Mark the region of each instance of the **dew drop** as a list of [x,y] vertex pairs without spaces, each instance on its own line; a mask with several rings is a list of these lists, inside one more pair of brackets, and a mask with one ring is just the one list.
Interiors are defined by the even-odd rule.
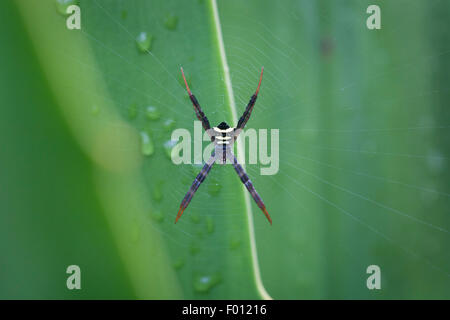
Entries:
[[151,50],[151,48],[153,37],[151,34],[147,34],[146,32],[140,32],[138,36],[136,38],[136,43],[140,51],[145,53]]
[[176,29],[178,22],[178,17],[172,14],[167,14],[164,20],[164,24],[167,29],[172,31]]
[[241,243],[240,239],[236,238],[232,238],[230,241],[230,248],[231,250],[235,250],[240,247]]
[[152,193],[153,199],[158,202],[160,202],[162,200],[163,196],[163,194],[161,190],[163,182],[162,181],[158,181],[155,186]]
[[190,215],[190,220],[194,223],[198,224],[200,221],[200,216],[198,214],[194,213],[193,213],[191,214]]
[[136,103],[132,103],[128,108],[128,118],[131,119],[131,120],[136,118],[138,113],[137,103],[136,105]]
[[206,229],[209,234],[210,234],[214,232],[214,223],[212,218],[208,216],[207,218],[206,216]]
[[154,152],[154,146],[152,141],[149,135],[146,131],[142,131],[140,132],[141,138],[141,153],[146,156],[152,155]]
[[57,10],[60,14],[64,15],[68,15],[67,11],[66,11],[69,6],[74,5],[78,5],[78,0],[56,0],[56,4]]
[[181,258],[178,258],[173,264],[174,269],[179,270],[185,265],[185,259]]
[[194,277],[194,290],[197,292],[202,293],[206,293],[208,292],[221,281],[221,277],[219,273],[213,273],[215,274],[205,275],[198,275]]
[[208,193],[211,195],[217,195],[220,191],[222,187],[218,180],[213,178],[211,179],[210,180],[208,186]]
[[164,220],[164,215],[161,211],[157,210],[159,211],[155,211],[151,213],[151,218],[155,221],[159,223],[163,222]]
[[198,230],[197,229],[196,234],[198,237],[198,238],[202,239],[204,235],[204,233],[200,230]]
[[160,113],[158,109],[156,107],[152,106],[148,106],[146,109],[146,117],[150,120],[156,120],[160,118]]
[[168,119],[164,121],[163,126],[165,130],[169,131],[173,129],[175,125],[175,120],[171,119]]
[[168,158],[171,159],[171,157],[172,149],[177,145],[177,141],[173,140],[169,140],[165,142],[163,146],[164,146],[165,153]]
[[200,248],[196,243],[192,243],[189,249],[189,250],[191,254],[191,255],[195,255],[200,252]]

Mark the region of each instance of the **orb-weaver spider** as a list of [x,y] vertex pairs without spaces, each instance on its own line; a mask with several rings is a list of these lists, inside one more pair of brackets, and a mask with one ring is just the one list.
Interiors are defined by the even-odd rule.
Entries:
[[224,165],[228,159],[233,165],[235,170],[239,176],[242,182],[250,193],[258,206],[263,212],[267,219],[272,224],[271,218],[267,211],[263,202],[243,168],[238,162],[232,151],[234,142],[245,126],[250,116],[256,101],[259,91],[262,79],[264,67],[261,69],[261,73],[258,85],[236,127],[232,129],[226,122],[222,122],[216,127],[211,128],[208,120],[201,108],[196,98],[191,92],[184,74],[183,68],[181,68],[182,75],[190,98],[193,104],[197,118],[201,121],[203,127],[210,137],[215,146],[211,156],[195,179],[189,190],[181,203],[175,222],[176,223],[188,205],[201,184],[205,179],[215,162]]

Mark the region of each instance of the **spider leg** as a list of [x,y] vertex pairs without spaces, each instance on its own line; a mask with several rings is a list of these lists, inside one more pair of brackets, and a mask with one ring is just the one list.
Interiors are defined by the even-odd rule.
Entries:
[[192,93],[189,87],[186,79],[184,73],[183,68],[181,68],[182,75],[186,86],[187,91],[189,95],[191,101],[194,107],[195,112],[197,117],[202,123],[203,128],[206,130],[211,137],[211,141],[213,138],[211,135],[211,129],[209,121],[203,112],[196,98]]
[[192,199],[195,193],[198,189],[201,184],[205,179],[212,167],[215,161],[215,156],[214,152],[213,152],[210,158],[196,177],[189,190],[182,201],[175,221],[176,224],[179,218],[180,218],[184,211],[187,207]]
[[258,95],[261,83],[262,80],[264,67],[262,67],[261,72],[260,79],[258,85],[258,86],[255,92],[252,96],[243,114],[239,120],[236,129],[243,129],[249,119],[254,106]]
[[238,162],[235,156],[230,152],[227,156],[232,163],[234,167],[235,170],[239,176],[242,182],[245,186],[251,195],[258,206],[263,212],[266,217],[272,226],[272,220],[266,209],[265,205],[261,198],[255,189],[251,181],[243,168]]

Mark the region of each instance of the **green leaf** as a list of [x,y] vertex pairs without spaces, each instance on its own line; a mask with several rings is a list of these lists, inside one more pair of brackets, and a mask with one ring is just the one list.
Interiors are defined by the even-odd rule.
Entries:
[[[260,283],[254,248],[248,196],[232,168],[216,165],[177,225],[173,223],[180,203],[190,184],[182,183],[182,176],[192,182],[198,169],[189,165],[175,166],[165,155],[165,143],[171,139],[165,123],[172,121],[192,131],[195,115],[185,90],[180,83],[180,65],[189,75],[190,83],[212,124],[225,120],[236,122],[236,112],[227,71],[222,40],[214,2],[177,4],[164,1],[151,2],[81,1],[82,30],[66,30],[65,17],[56,13],[54,1],[35,3],[23,1],[18,4],[51,87],[73,133],[87,154],[97,164],[93,173],[97,187],[97,194],[103,206],[117,246],[138,298],[224,298],[232,296],[239,298],[262,298],[267,296]],[[143,33],[151,42],[151,46],[147,43],[135,44]],[[201,279],[214,279],[206,283],[201,283]],[[241,243],[238,247],[233,243],[237,240]]]
[[[14,139],[6,139],[5,164],[0,167],[21,168],[5,176],[16,211],[4,220],[17,218],[22,242],[5,249],[9,262],[5,269],[19,279],[19,272],[12,272],[22,261],[14,253],[16,249],[33,255],[39,277],[52,279],[50,295],[36,283],[25,297],[78,297],[60,289],[65,275],[54,276],[69,263],[84,264],[87,277],[82,297],[110,297],[107,283],[128,298],[254,299],[335,298],[450,298],[448,240],[450,229],[448,214],[449,184],[448,103],[449,3],[421,1],[377,1],[382,13],[382,30],[366,29],[367,8],[374,1],[296,0],[276,1],[242,0],[213,1],[81,0],[81,30],[66,30],[66,18],[57,2],[19,0],[14,3],[24,22],[10,22],[14,45],[25,52],[5,50],[6,72],[2,83],[12,82],[4,106],[35,106],[22,121]],[[179,70],[182,65],[190,86],[213,126],[223,121],[235,124],[255,89],[261,66],[265,68],[262,88],[247,128],[279,130],[279,171],[274,175],[262,175],[260,170],[268,164],[246,164],[247,171],[274,221],[270,227],[231,167],[215,165],[178,223],[173,223],[181,201],[201,166],[173,164],[168,157],[174,146],[170,133],[176,128],[185,128],[194,135],[194,113]],[[375,264],[382,268],[382,290],[367,290],[367,266]],[[14,108],[3,108],[1,129],[19,117]],[[49,164],[25,145],[35,146],[60,160]],[[69,227],[54,213],[66,203]],[[237,149],[240,162],[252,153],[239,142]],[[8,227],[1,227],[2,243],[13,243]],[[23,185],[31,201],[23,201],[20,181],[33,181]],[[30,160],[30,168],[14,158],[16,153]],[[16,283],[6,276],[5,290],[12,291]],[[84,231],[91,241],[69,238]],[[27,31],[33,46],[23,41],[23,28]],[[104,267],[107,280],[95,275],[102,273],[93,267]],[[66,181],[83,187],[60,188]],[[31,249],[30,241],[49,250]],[[45,133],[33,135],[39,125],[46,129]],[[33,228],[36,216],[46,222]],[[50,169],[66,164],[56,175]],[[33,74],[19,79],[17,74]]]
[[[273,228],[267,231],[263,219],[255,219],[256,240],[263,282],[270,295],[276,299],[311,298],[353,299],[358,298],[414,298],[449,297],[449,275],[450,259],[447,254],[450,226],[448,218],[448,166],[444,165],[449,154],[448,133],[448,74],[450,41],[448,28],[442,28],[450,13],[449,4],[423,1],[367,1],[231,1],[220,1],[219,9],[236,100],[242,109],[254,85],[254,78],[261,64],[265,67],[262,89],[250,121],[253,128],[280,128],[280,170],[275,176],[260,176],[258,167],[248,166],[250,176],[273,217]],[[382,290],[368,290],[366,268],[373,264],[381,266]],[[380,5],[382,29],[377,30],[366,29],[367,7],[373,4]]]

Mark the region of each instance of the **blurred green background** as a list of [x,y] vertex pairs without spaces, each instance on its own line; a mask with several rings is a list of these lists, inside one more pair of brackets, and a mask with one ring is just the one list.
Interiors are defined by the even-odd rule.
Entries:
[[[0,90],[0,299],[137,299],[262,299],[450,299],[450,233],[449,108],[450,3],[446,1],[405,0],[391,1],[238,1],[217,1],[218,21],[213,1],[80,0],[0,1],[1,62]],[[213,126],[224,120],[231,124],[242,113],[257,84],[260,67],[265,66],[264,80],[248,128],[280,130],[280,171],[274,176],[259,175],[262,165],[245,165],[249,175],[274,220],[271,227],[247,194],[231,166],[215,166],[178,223],[173,224],[180,203],[200,167],[193,165],[174,165],[169,159],[171,131],[183,127],[192,132],[195,117],[178,69],[183,65],[192,89]],[[81,30],[67,30],[64,9],[72,3],[81,7]],[[66,267],[73,264],[81,266],[81,290],[66,289]],[[366,289],[366,269],[370,264],[381,267],[381,290]],[[371,4],[380,5],[382,30],[367,30],[367,8]],[[225,63],[218,48],[224,44],[233,92],[225,85]]]

